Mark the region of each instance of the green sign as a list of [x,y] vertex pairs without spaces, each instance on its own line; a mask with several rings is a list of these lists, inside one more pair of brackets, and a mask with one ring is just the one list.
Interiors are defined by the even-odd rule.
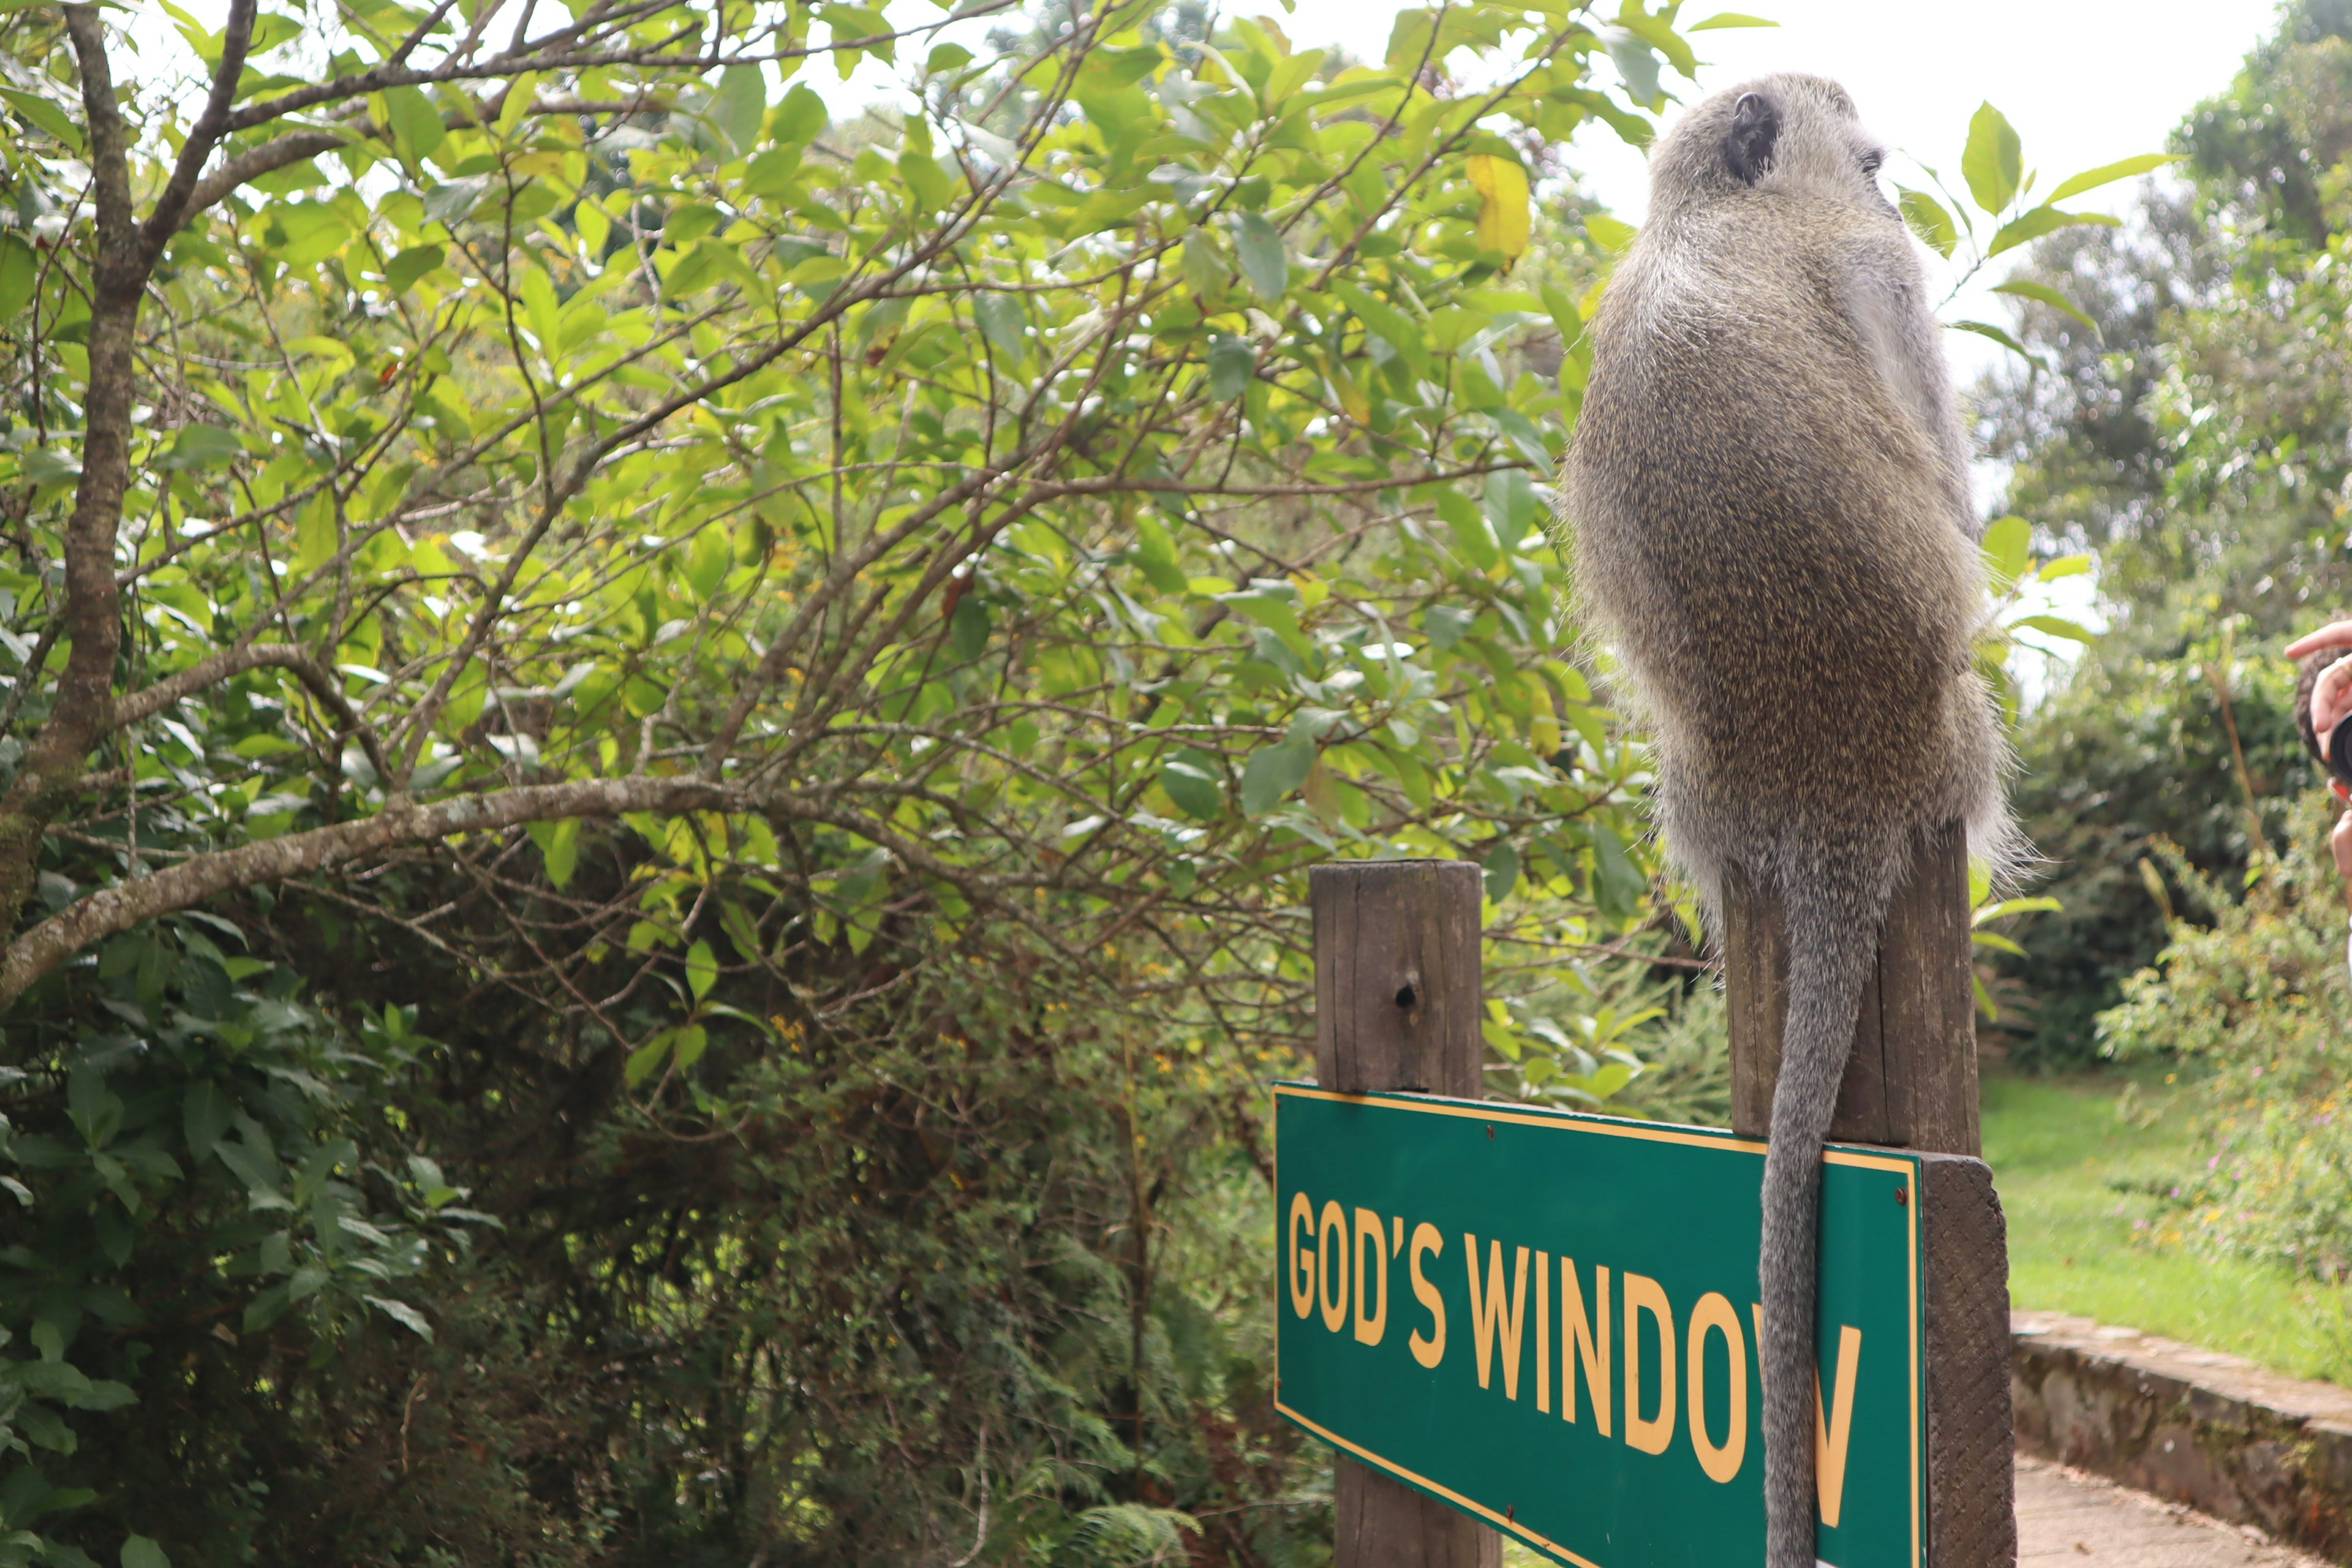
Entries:
[[[1316,1436],[1576,1568],[1713,1568],[1763,1561],[1762,1446],[1756,1301],[1763,1143],[1727,1133],[1493,1103],[1407,1095],[1344,1096],[1301,1085],[1277,1087],[1277,1407]],[[1834,1568],[1921,1568],[1925,1520],[1917,1162],[1895,1152],[1832,1147],[1824,1172],[1820,1298],[1819,1558]]]

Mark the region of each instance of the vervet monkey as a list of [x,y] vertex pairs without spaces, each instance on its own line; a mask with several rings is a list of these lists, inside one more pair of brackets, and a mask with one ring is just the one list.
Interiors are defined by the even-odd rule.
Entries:
[[1599,632],[1613,644],[1653,736],[1659,818],[1668,849],[1717,910],[1727,875],[1777,893],[1789,919],[1789,1006],[1764,1177],[1761,1257],[1763,1401],[1769,1568],[1814,1564],[1815,1324],[1820,1159],[1885,916],[1917,828],[1965,820],[1976,850],[2005,868],[2015,838],[2001,795],[2006,749],[1970,647],[1986,605],[1965,445],[1913,240],[1875,180],[1884,153],[1839,85],[1812,76],[1758,79],[1699,103],[1654,148],[1649,217],[1618,267],[1595,321],[1592,366],[1561,492],[1581,592]]

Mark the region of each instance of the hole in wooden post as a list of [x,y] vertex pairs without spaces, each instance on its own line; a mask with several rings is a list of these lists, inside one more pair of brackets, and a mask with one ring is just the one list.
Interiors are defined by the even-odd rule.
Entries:
[[1414,985],[1409,981],[1397,991],[1394,999],[1396,1005],[1402,1009],[1410,1009],[1415,1005],[1418,998]]

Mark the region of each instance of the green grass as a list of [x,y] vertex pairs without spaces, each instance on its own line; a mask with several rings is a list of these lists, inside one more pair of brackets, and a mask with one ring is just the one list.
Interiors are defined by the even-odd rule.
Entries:
[[2202,1152],[2187,1106],[2176,1106],[2161,1075],[2137,1079],[2137,1116],[2118,1116],[2116,1104],[2131,1079],[2116,1073],[2070,1079],[1987,1078],[1983,1087],[1983,1141],[2008,1219],[2012,1302],[2021,1309],[2058,1310],[2246,1357],[2297,1375],[2352,1383],[2352,1335],[2340,1290],[2297,1278],[2283,1268],[2150,1247],[2135,1223],[2154,1219],[2154,1200],[2123,1186],[2168,1182],[2202,1163]]

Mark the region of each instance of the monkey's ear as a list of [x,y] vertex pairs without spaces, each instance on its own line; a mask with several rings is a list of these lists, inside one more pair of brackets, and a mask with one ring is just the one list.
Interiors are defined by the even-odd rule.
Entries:
[[1780,121],[1777,109],[1760,94],[1750,92],[1742,94],[1735,104],[1732,124],[1726,136],[1724,147],[1726,164],[1733,174],[1746,184],[1752,184],[1772,167]]

